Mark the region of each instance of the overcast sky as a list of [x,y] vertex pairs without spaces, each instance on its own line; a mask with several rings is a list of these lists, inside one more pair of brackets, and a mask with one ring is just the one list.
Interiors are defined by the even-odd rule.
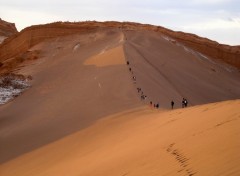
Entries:
[[83,21],[88,20],[107,21],[111,20],[120,21],[128,21],[152,24],[169,28],[173,30],[188,32],[217,41],[221,43],[233,45],[240,45],[240,0],[123,0],[119,1],[109,0],[66,0],[62,1],[58,0],[43,0],[39,1],[29,0],[0,0],[0,16],[3,20],[15,23],[17,28],[19,31],[28,26],[38,24],[43,24],[58,21]]

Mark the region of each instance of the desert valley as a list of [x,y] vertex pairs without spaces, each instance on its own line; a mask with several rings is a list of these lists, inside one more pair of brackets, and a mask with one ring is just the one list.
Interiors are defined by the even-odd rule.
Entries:
[[[232,46],[224,45],[196,35],[182,32],[177,32],[163,27],[129,22],[102,22],[90,21],[73,23],[67,22],[58,22],[42,25],[31,26],[18,32],[13,24],[0,19],[0,158],[0,175],[7,176],[48,176],[151,176],[189,176],[198,175],[202,176],[235,175],[240,175],[240,155],[238,151],[240,146],[240,46]],[[182,98],[188,99],[188,107],[182,108]],[[170,101],[174,101],[173,110]]]

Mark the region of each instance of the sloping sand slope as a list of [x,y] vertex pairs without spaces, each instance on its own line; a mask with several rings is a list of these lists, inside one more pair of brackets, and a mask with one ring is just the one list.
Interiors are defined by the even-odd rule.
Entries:
[[[36,62],[30,62],[19,72],[24,74],[33,76],[32,87],[22,95],[10,103],[0,107],[0,136],[1,140],[0,151],[0,163],[4,162],[21,154],[32,150],[74,132],[84,128],[95,122],[95,120],[106,116],[142,105],[133,84],[126,64],[121,63],[112,65],[111,63],[104,67],[97,67],[94,65],[84,65],[85,61],[99,54],[104,50],[106,55],[109,51],[112,58],[107,59],[123,60],[123,52],[120,46],[121,45],[122,33],[111,31],[92,33],[86,35],[72,36],[64,38],[59,38],[48,43],[43,43],[31,49],[42,49],[42,55],[45,56]],[[80,47],[76,49],[76,45]]]
[[177,107],[181,107],[181,101],[183,97],[187,98],[191,106],[192,105],[203,104],[207,103],[239,98],[240,98],[240,74],[239,70],[211,59],[167,37],[154,32],[136,31],[124,31],[126,41],[124,46],[125,46],[126,59],[130,62],[130,66],[137,81],[137,87],[140,87],[148,98],[147,102],[152,101],[155,103],[160,103],[160,107],[169,108],[171,99],[176,102]]
[[160,175],[221,175],[240,175],[240,170],[239,166],[240,160],[239,148],[240,128],[240,100],[198,106],[186,109],[181,109],[165,112],[159,112],[146,108],[140,108],[114,115],[101,120],[90,127],[63,138],[62,139],[40,148],[4,164],[0,167],[2,175],[52,175],[66,175],[71,176],[80,175],[89,176],[96,175],[100,176],[125,175],[133,176]]
[[[192,106],[212,102],[240,98],[240,75],[239,71],[223,64],[215,63],[198,53],[157,33],[134,31],[123,31],[119,29],[106,29],[83,34],[61,37],[49,40],[32,47],[30,51],[40,51],[39,58],[35,60],[29,60],[25,62],[15,72],[26,75],[33,75],[32,87],[13,101],[0,107],[0,175],[121,175],[192,175],[196,173],[200,175],[239,174],[238,164],[240,156],[237,152],[239,145],[239,100],[212,104],[170,111],[170,100],[174,100],[177,108],[181,106],[180,102],[183,97],[187,98]],[[161,112],[149,108],[149,101],[160,102]],[[140,101],[141,92],[136,91],[139,86],[147,97],[147,99]],[[136,82],[132,79],[136,75]],[[131,62],[127,66],[126,61]]]

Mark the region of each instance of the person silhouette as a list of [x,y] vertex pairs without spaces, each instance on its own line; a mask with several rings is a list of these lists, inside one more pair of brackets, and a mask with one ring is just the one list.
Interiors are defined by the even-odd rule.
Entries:
[[185,98],[183,98],[182,103],[182,108],[186,107],[185,106]]
[[188,105],[188,102],[186,98],[184,102],[185,107],[189,106]]
[[174,106],[174,101],[172,99],[171,104],[172,110]]

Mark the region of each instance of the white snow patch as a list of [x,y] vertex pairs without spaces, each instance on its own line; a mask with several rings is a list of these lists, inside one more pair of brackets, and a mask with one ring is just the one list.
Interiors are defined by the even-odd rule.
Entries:
[[11,76],[5,76],[0,78],[0,105],[4,104],[18,96],[25,90],[30,86],[27,79],[24,79]]
[[0,86],[0,105],[3,104],[7,103],[7,102],[17,96],[21,93],[21,89],[15,89],[11,87],[7,88],[1,88]]

